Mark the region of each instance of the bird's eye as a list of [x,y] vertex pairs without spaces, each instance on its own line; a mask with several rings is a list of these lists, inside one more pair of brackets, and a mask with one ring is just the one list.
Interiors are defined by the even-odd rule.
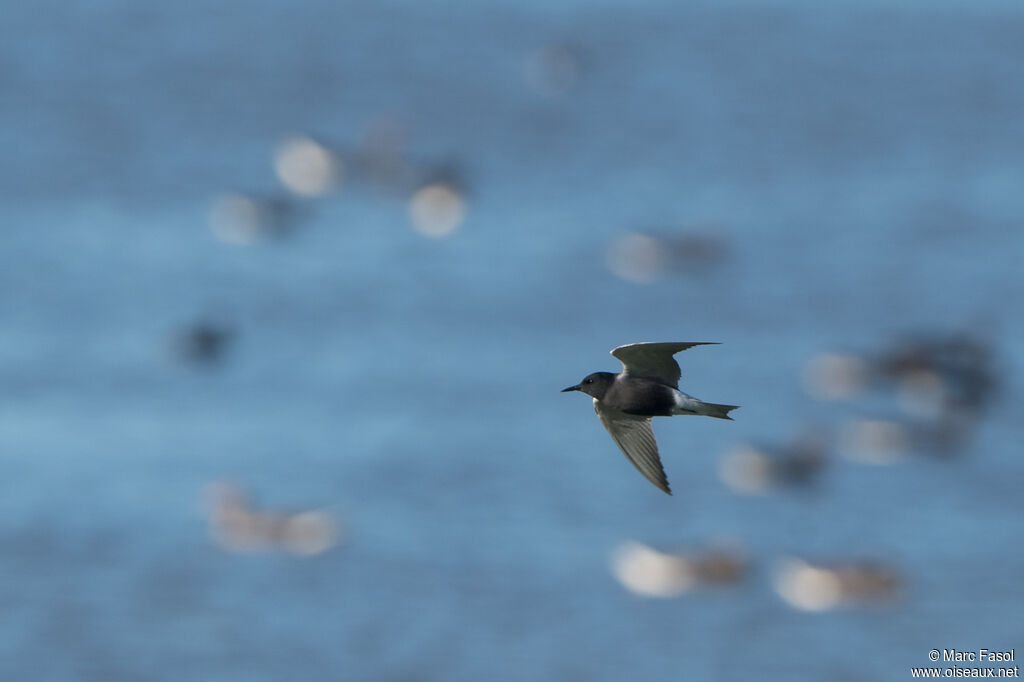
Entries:
[[586,379],[584,382],[584,384],[592,384],[593,382],[593,380],[591,379]]

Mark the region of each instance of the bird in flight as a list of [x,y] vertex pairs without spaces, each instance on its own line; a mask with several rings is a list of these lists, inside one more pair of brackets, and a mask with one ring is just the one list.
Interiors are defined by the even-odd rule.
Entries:
[[651,419],[656,416],[699,415],[731,420],[728,413],[739,406],[703,402],[677,389],[681,373],[674,354],[699,345],[715,345],[708,342],[668,342],[664,343],[635,343],[617,347],[610,353],[624,365],[621,373],[599,372],[589,374],[579,384],[565,388],[561,392],[580,391],[592,397],[595,410],[605,428],[629,460],[647,479],[664,492],[671,495],[671,490],[660,459],[657,445],[651,425]]

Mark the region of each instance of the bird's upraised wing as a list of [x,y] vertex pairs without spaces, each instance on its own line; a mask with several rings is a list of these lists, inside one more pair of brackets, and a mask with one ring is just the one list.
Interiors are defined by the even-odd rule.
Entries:
[[676,388],[681,375],[679,367],[673,357],[674,354],[698,345],[716,345],[718,342],[666,342],[664,343],[637,343],[620,346],[612,350],[611,354],[623,364],[625,374],[631,377],[648,378]]
[[669,484],[661,463],[656,442],[651,425],[651,418],[627,414],[603,405],[595,399],[594,404],[595,410],[602,423],[613,439],[632,464],[651,482],[666,493],[671,495]]

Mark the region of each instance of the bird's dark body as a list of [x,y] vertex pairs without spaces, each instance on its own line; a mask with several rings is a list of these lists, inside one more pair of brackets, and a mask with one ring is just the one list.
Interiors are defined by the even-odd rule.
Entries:
[[628,414],[651,417],[658,416],[673,416],[673,410],[676,406],[675,389],[662,383],[648,379],[634,379],[627,381],[616,380],[609,388],[602,401],[606,404]]
[[640,377],[627,377],[606,372],[597,372],[587,376],[576,389],[586,393],[598,400],[604,406],[627,414],[646,417],[679,415],[677,397],[678,391],[674,387],[655,379]]

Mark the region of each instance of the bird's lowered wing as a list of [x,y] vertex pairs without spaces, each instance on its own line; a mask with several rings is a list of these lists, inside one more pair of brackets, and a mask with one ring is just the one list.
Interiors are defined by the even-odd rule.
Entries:
[[666,342],[664,343],[637,343],[620,346],[612,350],[611,354],[623,364],[625,374],[631,377],[648,378],[676,388],[681,375],[679,367],[673,357],[674,354],[698,345],[715,345],[716,342]]
[[627,414],[605,406],[595,399],[594,404],[595,410],[602,423],[613,439],[632,464],[651,482],[666,493],[671,495],[669,484],[661,463],[656,442],[651,425],[650,418]]

